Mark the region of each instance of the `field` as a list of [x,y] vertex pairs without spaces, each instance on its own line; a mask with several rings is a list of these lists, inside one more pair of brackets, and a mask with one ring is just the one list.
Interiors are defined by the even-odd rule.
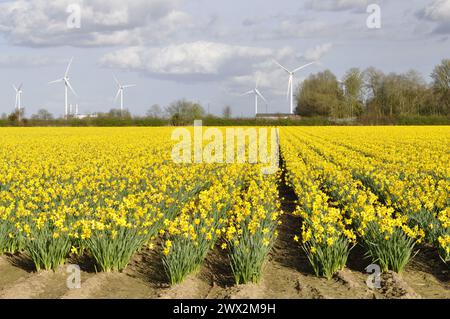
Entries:
[[[172,152],[177,142],[171,139],[174,128],[2,128],[0,140],[0,298],[377,298],[450,298],[450,127],[283,127],[279,129],[280,169],[273,174],[263,174],[270,154],[253,163],[173,163]],[[77,284],[73,264],[81,268],[81,288],[71,287]],[[368,266],[376,274],[368,285]]]

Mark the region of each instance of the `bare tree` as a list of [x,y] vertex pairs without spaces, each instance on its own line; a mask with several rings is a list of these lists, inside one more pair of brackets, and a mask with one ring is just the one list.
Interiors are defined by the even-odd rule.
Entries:
[[231,107],[227,105],[227,106],[224,107],[222,114],[223,114],[223,118],[227,119],[231,118],[232,112]]
[[352,68],[345,74],[343,82],[345,87],[344,94],[345,103],[348,110],[347,111],[351,117],[361,114],[363,106],[363,94],[364,76],[362,72],[357,68]]
[[150,109],[146,112],[146,116],[150,118],[162,118],[164,117],[164,113],[162,109],[159,104],[155,104],[150,107]]
[[31,116],[33,117],[30,117],[34,120],[52,120],[53,118],[53,114],[48,111],[49,110],[43,109],[39,109],[37,113]]
[[440,113],[450,115],[450,59],[444,59],[440,64],[436,66],[431,76],[433,80],[432,86],[438,102],[439,107],[437,111]]

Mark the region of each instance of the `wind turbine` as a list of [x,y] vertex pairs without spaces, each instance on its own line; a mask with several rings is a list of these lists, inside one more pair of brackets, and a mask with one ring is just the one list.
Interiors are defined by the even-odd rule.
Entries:
[[274,62],[289,74],[289,78],[287,96],[289,100],[289,95],[290,97],[290,113],[293,114],[294,112],[293,89],[294,75],[294,74],[299,71],[317,62],[312,62],[299,67],[291,71],[286,68],[279,63],[275,59]]
[[124,85],[120,84],[120,83],[115,76],[113,76],[116,83],[118,87],[118,90],[115,98],[115,102],[120,95],[120,107],[121,113],[123,113],[124,105],[124,89],[125,89],[137,86],[134,84]]
[[268,103],[264,96],[262,95],[258,89],[259,82],[259,78],[256,83],[256,85],[254,89],[244,93],[240,96],[244,96],[254,94],[255,96],[255,115],[259,114],[258,113],[258,97],[260,97],[266,104],[267,105]]
[[21,108],[21,97],[23,92],[22,90],[23,84],[20,84],[17,88],[14,84],[13,86],[13,90],[14,89],[16,93],[15,102],[15,110],[20,110]]
[[69,78],[69,72],[71,65],[73,61],[73,57],[72,57],[66,69],[66,71],[63,78],[55,80],[56,81],[49,82],[49,84],[60,83],[58,82],[63,82],[65,87],[65,117],[67,120],[68,114],[68,90],[69,88],[76,97],[77,95],[70,83]]
[[14,84],[13,87],[16,93],[15,100],[15,109],[18,114],[19,120],[20,122],[20,115],[22,107],[21,104],[21,97],[23,92],[22,90],[23,84],[20,84],[17,88]]

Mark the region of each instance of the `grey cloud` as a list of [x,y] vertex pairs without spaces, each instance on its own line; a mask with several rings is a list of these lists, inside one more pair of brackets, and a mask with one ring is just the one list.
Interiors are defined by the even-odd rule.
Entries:
[[416,17],[421,20],[430,22],[434,24],[432,34],[450,34],[450,0],[435,0],[416,12]]
[[142,46],[126,48],[106,55],[101,58],[100,63],[103,67],[123,69],[141,72],[156,78],[172,79],[180,82],[191,81],[218,80],[234,74],[244,74],[252,70],[252,65],[258,61],[271,57],[275,52],[271,49],[256,47],[251,47],[232,45],[221,43],[202,41],[197,41],[161,47],[146,47]]
[[[174,33],[180,28],[185,28],[192,22],[186,13],[176,10],[176,5],[181,1],[175,0],[138,0],[130,1],[108,0],[92,0],[88,1],[72,0],[55,0],[51,1],[41,0],[18,0],[0,3],[0,32],[4,34],[9,41],[17,45],[30,46],[62,46],[66,45],[81,46],[134,45],[146,42],[155,43],[162,41]],[[67,11],[68,6],[75,3],[81,5],[81,29],[71,29],[67,27],[67,20],[70,15]]]
[[450,21],[450,0],[435,0],[417,12],[417,16],[422,19],[425,19],[431,21],[446,22]]
[[324,43],[326,44],[319,45],[307,50],[303,56],[306,60],[311,61],[317,61],[321,59],[325,54],[331,50],[333,46],[332,43]]
[[433,33],[438,34],[450,34],[450,22],[446,22],[448,23],[442,23],[437,26],[433,31]]

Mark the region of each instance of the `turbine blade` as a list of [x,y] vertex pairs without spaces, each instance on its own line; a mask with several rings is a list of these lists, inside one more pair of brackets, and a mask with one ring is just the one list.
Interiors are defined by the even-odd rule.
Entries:
[[73,61],[73,57],[72,57],[68,65],[65,73],[65,77],[67,77],[72,63]]
[[66,83],[69,88],[75,96],[79,96],[77,94],[71,85],[69,81],[66,81]]
[[259,90],[256,89],[256,94],[263,99],[263,100],[267,105],[268,103],[266,99]]
[[22,82],[18,88],[18,92],[19,91],[22,89],[23,85],[23,84]]
[[114,101],[118,101],[117,100],[120,95],[121,90],[120,88],[117,92],[117,93],[115,97]]
[[61,82],[65,79],[60,78],[62,79],[55,80],[48,83],[48,84],[52,84]]
[[18,91],[17,87],[13,84],[12,86],[15,91],[18,92]]
[[274,60],[273,59],[274,62],[288,73],[291,73],[288,69],[281,65],[278,61]]
[[113,75],[113,77],[118,86],[121,87],[121,85],[115,75]]
[[128,88],[135,87],[138,85],[132,84],[128,85],[121,86],[124,88]]
[[317,63],[315,61],[304,65],[300,67],[299,67],[293,71],[291,72],[294,73],[313,64]]
[[247,92],[246,92],[240,95],[240,96],[244,96],[249,95],[254,93],[254,91],[252,90]]

